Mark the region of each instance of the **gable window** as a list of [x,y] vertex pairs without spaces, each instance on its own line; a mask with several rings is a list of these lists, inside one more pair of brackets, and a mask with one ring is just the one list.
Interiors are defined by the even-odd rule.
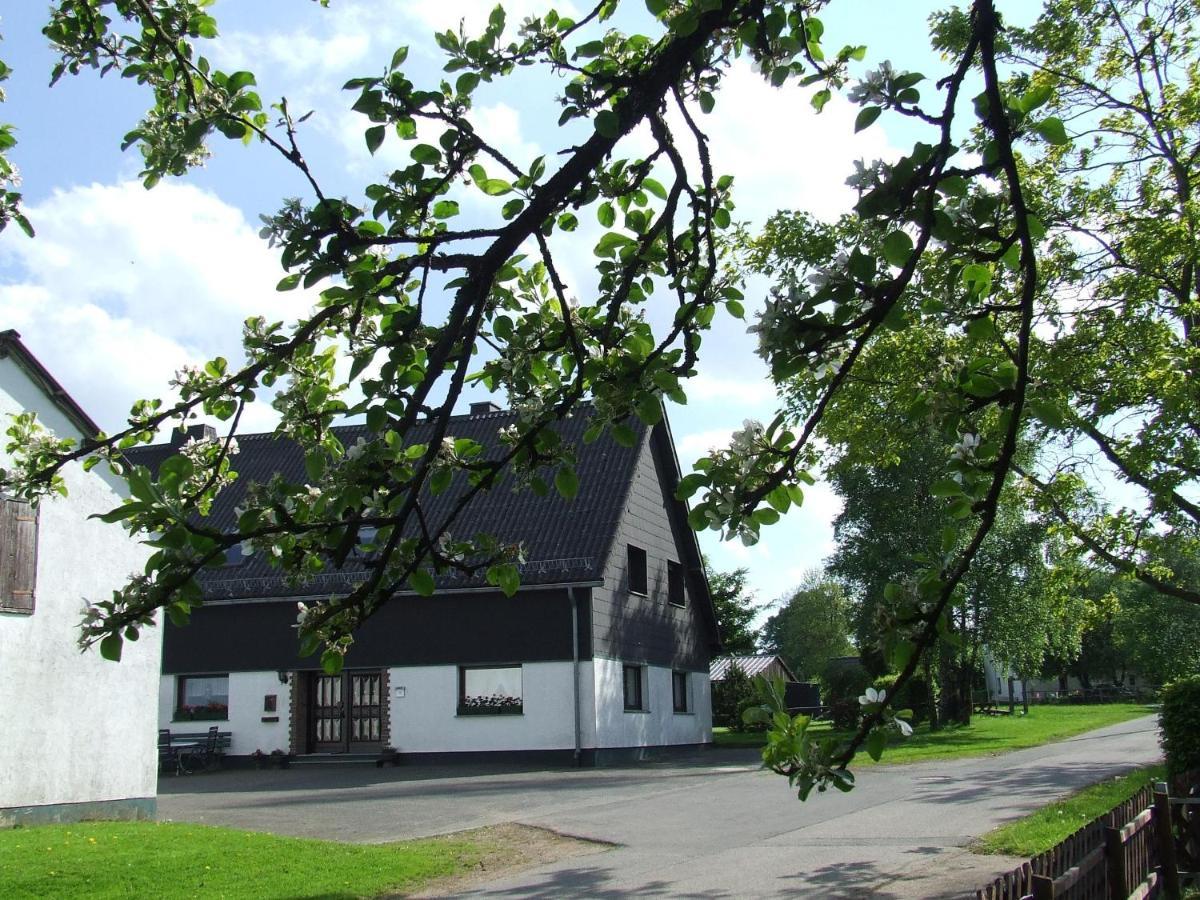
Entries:
[[672,671],[673,712],[677,713],[690,713],[689,692],[689,680],[687,672],[679,671]]
[[645,700],[643,686],[643,667],[636,665],[624,665],[623,670],[623,680],[624,710],[629,711],[646,711]]
[[647,564],[646,551],[642,548],[631,545],[627,545],[627,566],[628,588],[630,592],[643,595],[648,594]]
[[520,665],[497,667],[459,667],[459,690],[457,711],[459,715],[519,715],[523,713],[522,687],[522,669]]
[[228,684],[229,676],[225,674],[179,676],[177,680],[177,701],[175,713],[173,717],[174,721],[199,720],[227,720],[229,699]]
[[0,498],[0,611],[24,614],[33,614],[34,606],[38,536],[38,511],[28,503],[17,499]]
[[683,567],[677,562],[668,561],[667,565],[668,579],[668,602],[675,606],[682,607],[686,606]]

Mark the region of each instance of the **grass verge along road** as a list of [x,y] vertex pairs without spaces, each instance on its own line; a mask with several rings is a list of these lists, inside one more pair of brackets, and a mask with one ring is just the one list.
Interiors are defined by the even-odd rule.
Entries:
[[1124,776],[1098,783],[1044,807],[1025,817],[996,829],[981,837],[973,849],[981,853],[995,853],[1029,857],[1042,853],[1064,840],[1076,831],[1109,811],[1132,796],[1145,785],[1166,780],[1166,769],[1164,764],[1137,769]]
[[[951,726],[932,732],[927,724],[919,725],[908,739],[893,734],[881,763],[903,763],[991,754],[1033,747],[1146,715],[1154,710],[1142,704],[1124,704],[1031,706],[1028,716],[1020,714],[994,716],[974,715],[969,726]],[[714,742],[719,746],[761,747],[765,742],[765,734],[731,733],[724,729],[714,728]],[[833,731],[828,722],[818,722],[810,726],[810,733],[816,736],[849,737],[850,733]],[[873,763],[864,750],[855,759],[856,767]]]
[[0,895],[7,899],[56,897],[135,898],[290,898],[299,897],[352,898],[415,890],[435,880],[452,879],[472,871],[484,860],[494,869],[522,858],[522,853],[488,828],[444,837],[387,844],[361,845],[286,837],[224,828],[177,823],[135,822],[87,822],[0,831]]

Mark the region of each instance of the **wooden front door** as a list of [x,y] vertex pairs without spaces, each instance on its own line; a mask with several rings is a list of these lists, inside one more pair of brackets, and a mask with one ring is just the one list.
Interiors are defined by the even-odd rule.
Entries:
[[381,749],[383,741],[383,676],[379,671],[364,672],[345,672],[334,676],[318,673],[312,674],[309,694],[309,752],[373,752]]

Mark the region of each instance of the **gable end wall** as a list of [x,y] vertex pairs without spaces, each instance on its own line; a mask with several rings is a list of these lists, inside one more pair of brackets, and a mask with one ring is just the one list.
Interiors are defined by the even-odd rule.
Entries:
[[[639,450],[639,458],[618,527],[610,556],[605,565],[603,587],[593,589],[593,651],[595,656],[707,673],[710,659],[709,630],[700,604],[705,601],[690,566],[685,525],[669,512],[674,501],[668,489],[672,481],[667,463],[655,449],[656,441],[653,432],[648,430]],[[646,550],[648,593],[645,597],[629,593],[626,568],[627,546],[631,544]],[[687,607],[681,608],[668,604],[667,561],[680,562],[685,573]]]

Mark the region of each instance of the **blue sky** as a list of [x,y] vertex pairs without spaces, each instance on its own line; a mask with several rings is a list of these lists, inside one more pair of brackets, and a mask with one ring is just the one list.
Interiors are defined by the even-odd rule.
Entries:
[[[313,295],[273,291],[281,274],[276,255],[257,236],[259,214],[275,211],[283,197],[305,195],[297,173],[264,148],[217,141],[205,168],[146,192],[137,178],[141,157],[118,147],[144,108],[144,98],[131,82],[87,74],[46,89],[52,58],[40,33],[44,4],[23,2],[3,14],[1,56],[14,70],[0,118],[16,125],[20,143],[13,156],[23,174],[28,213],[39,233],[32,242],[12,228],[0,235],[0,328],[17,328],[30,348],[104,428],[117,429],[135,398],[166,395],[167,380],[183,365],[218,355],[236,357],[241,320],[253,313],[291,320],[305,313]],[[254,70],[265,102],[286,96],[293,111],[315,111],[301,135],[304,154],[328,193],[359,197],[363,186],[406,158],[407,149],[393,138],[372,159],[361,138],[367,123],[349,109],[354,97],[339,88],[348,77],[378,74],[401,43],[412,47],[406,69],[417,84],[440,79],[440,60],[430,35],[465,18],[469,27],[484,20],[493,3],[474,0],[333,0],[330,10],[304,0],[218,0],[214,9],[222,34],[205,52],[220,68]],[[852,133],[855,108],[836,98],[818,118],[800,88],[773,89],[739,62],[705,122],[717,171],[735,175],[739,217],[757,226],[778,208],[804,208],[828,218],[847,208],[854,197],[843,182],[856,158],[888,158],[921,136],[908,122],[883,120],[858,136]],[[710,446],[721,444],[746,418],[771,419],[777,401],[744,323],[724,316],[706,339],[698,377],[688,386],[689,405],[670,409],[671,423],[685,470]],[[719,542],[710,531],[701,543],[718,569],[747,566],[761,602],[778,598],[830,552],[838,500],[820,484],[753,549]],[[946,66],[928,50],[925,21],[938,2],[854,0],[824,14],[827,46],[865,42],[869,67],[883,60],[939,78]],[[476,127],[518,161],[553,155],[574,140],[556,127],[554,97],[562,85],[546,73],[522,73],[520,78],[481,90],[476,99]],[[590,224],[558,252],[575,293],[587,297],[596,227]],[[514,0],[507,4],[510,25],[551,5],[551,0]],[[767,284],[747,288],[748,309],[758,309]],[[625,25],[635,25],[643,4],[628,0]],[[271,427],[268,409],[251,418],[249,428]],[[629,137],[631,156],[644,137]],[[1027,13],[1031,3],[1010,4]]]

